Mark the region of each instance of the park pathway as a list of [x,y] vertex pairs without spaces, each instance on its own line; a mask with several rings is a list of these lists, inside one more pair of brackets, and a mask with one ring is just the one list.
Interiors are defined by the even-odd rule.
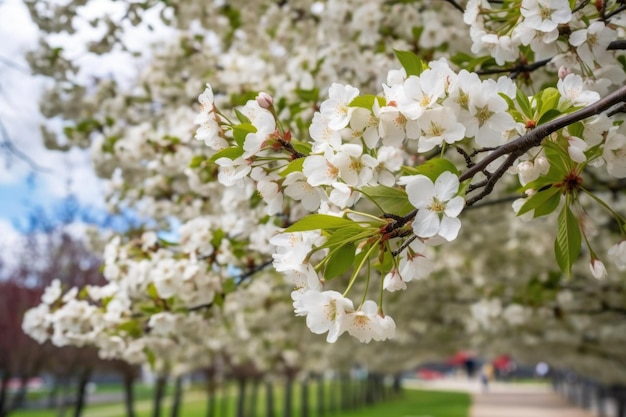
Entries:
[[594,417],[595,415],[570,405],[562,398],[553,392],[549,385],[537,384],[521,384],[491,383],[488,391],[484,393],[478,380],[454,379],[445,379],[426,382],[409,380],[404,382],[406,386],[424,389],[457,391],[467,392],[472,395],[472,406],[470,412],[470,417]]
[[469,417],[587,417],[592,417],[592,414],[571,406],[562,398],[545,386],[527,386],[519,385],[491,386],[489,392],[482,392],[473,394],[473,403]]

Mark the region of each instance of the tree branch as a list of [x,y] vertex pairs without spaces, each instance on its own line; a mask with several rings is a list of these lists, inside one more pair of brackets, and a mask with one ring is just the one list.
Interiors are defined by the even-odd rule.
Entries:
[[521,63],[514,66],[503,68],[498,68],[488,69],[476,71],[477,74],[482,75],[489,75],[505,73],[510,73],[509,78],[516,78],[519,74],[524,73],[531,72],[548,64],[553,58],[548,58],[543,60],[537,61],[531,64]]
[[459,178],[460,182],[472,178],[478,173],[486,169],[489,164],[502,156],[514,153],[520,155],[532,148],[540,145],[544,138],[557,131],[576,122],[598,114],[617,104],[626,101],[626,86],[622,86],[617,90],[596,102],[586,107],[538,126],[524,135],[497,148],[474,166],[465,171]]

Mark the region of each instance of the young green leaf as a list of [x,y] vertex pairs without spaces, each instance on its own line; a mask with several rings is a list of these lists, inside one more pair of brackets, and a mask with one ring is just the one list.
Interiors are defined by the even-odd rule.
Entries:
[[327,280],[334,278],[349,270],[352,266],[354,261],[356,248],[354,244],[340,246],[333,252],[329,256],[324,273],[324,278]]
[[525,116],[530,119],[533,119],[533,113],[531,105],[526,94],[522,90],[518,88],[516,91],[516,101],[520,109]]
[[239,147],[231,147],[220,150],[208,160],[212,163],[223,157],[233,160],[241,156],[244,152],[243,148]]
[[305,158],[299,158],[290,162],[283,170],[279,172],[280,177],[285,177],[289,174],[293,172],[302,172],[303,165]]
[[434,158],[414,168],[417,174],[421,174],[426,176],[434,182],[443,172],[448,171],[452,172],[453,174],[458,175],[458,170],[454,164],[447,159],[443,158]]
[[366,229],[355,223],[344,227],[338,228],[332,232],[322,247],[328,248],[332,248],[337,246],[344,245],[354,242],[359,239],[366,237],[368,235],[363,236],[363,233]]
[[283,233],[299,232],[303,231],[333,229],[342,227],[351,226],[355,224],[352,220],[340,217],[321,214],[312,214],[302,218],[286,229]]
[[233,137],[236,143],[241,147],[242,147],[246,137],[250,133],[255,133],[257,130],[255,126],[249,123],[243,123],[239,125],[233,126]]
[[368,110],[372,110],[375,100],[379,101],[378,102],[379,106],[385,106],[385,100],[384,98],[372,95],[363,95],[355,97],[349,104],[349,107],[359,107],[364,108]]
[[408,197],[405,191],[401,189],[380,185],[376,186],[371,186],[363,187],[361,191],[368,198],[378,206],[386,213],[394,214],[402,216],[407,214],[413,210],[414,208],[408,200]]
[[568,205],[564,205],[558,219],[558,228],[557,235],[554,246],[556,259],[561,271],[570,277],[572,266],[578,257],[581,249],[581,234],[579,228],[578,222]]
[[518,217],[532,210],[535,210],[534,217],[538,217],[554,211],[560,200],[560,193],[558,188],[554,187],[551,187],[547,189],[536,193],[527,199],[518,212]]
[[395,50],[394,48],[394,52],[407,74],[407,76],[414,75],[418,76],[428,67],[415,53],[408,51]]

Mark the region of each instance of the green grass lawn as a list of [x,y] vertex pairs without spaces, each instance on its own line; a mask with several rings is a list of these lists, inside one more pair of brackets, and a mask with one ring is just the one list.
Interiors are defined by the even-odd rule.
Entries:
[[[400,397],[356,410],[336,412],[333,416],[350,417],[468,417],[471,400],[469,394],[464,393],[416,390],[406,389]],[[206,408],[206,398],[203,392],[194,391],[185,393],[185,399],[181,412],[181,417],[204,417]],[[125,413],[122,404],[89,406],[82,415],[86,417],[124,417]],[[29,410],[16,412],[10,415],[17,417],[57,417],[57,410],[49,410],[33,411]],[[151,404],[149,400],[136,401],[135,407],[138,417],[149,417],[151,413]],[[276,400],[276,417],[282,416],[282,399],[277,391]],[[257,415],[260,417],[264,416],[263,392],[260,392],[259,405]],[[169,415],[169,403],[166,399],[162,413],[166,416]],[[228,407],[229,414],[233,416],[235,405],[232,400]],[[296,400],[293,416],[297,417],[301,415]],[[313,405],[309,415],[313,417],[318,416]],[[217,413],[220,417],[225,417],[220,413],[219,399]],[[300,397],[294,392],[294,400]],[[72,410],[68,409],[67,415],[71,415]],[[326,413],[327,417],[331,417],[330,413]]]

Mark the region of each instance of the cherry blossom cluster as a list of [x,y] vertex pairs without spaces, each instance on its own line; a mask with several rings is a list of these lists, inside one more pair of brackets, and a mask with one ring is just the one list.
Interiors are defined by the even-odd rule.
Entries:
[[563,66],[572,70],[577,70],[586,75],[601,79],[610,69],[605,66],[615,66],[615,52],[608,50],[609,45],[616,37],[617,29],[623,30],[623,16],[612,12],[620,7],[618,3],[604,2],[584,2],[578,7],[573,8],[568,0],[525,0],[507,1],[494,5],[485,0],[469,0],[464,13],[464,22],[470,26],[470,35],[473,43],[471,49],[474,54],[492,56],[498,65],[518,61],[522,55],[529,62],[531,55],[535,61],[550,59],[557,68]]
[[[355,1],[243,2],[228,2],[239,14],[236,20],[216,3],[179,2],[176,24],[189,29],[179,41],[160,48],[136,84],[149,87],[109,95],[110,83],[81,103],[104,121],[91,135],[93,156],[99,175],[110,180],[109,204],[116,209],[130,206],[158,222],[154,229],[166,229],[172,217],[182,224],[170,243],[149,232],[139,239],[115,239],[104,251],[107,286],[62,294],[57,283],[47,291],[41,305],[27,316],[24,326],[39,341],[51,337],[55,344],[96,344],[103,355],[138,362],[177,363],[192,367],[220,352],[236,363],[254,362],[259,369],[303,366],[310,340],[289,322],[294,310],[312,332],[334,344],[344,332],[363,342],[397,339],[411,342],[402,328],[424,335],[440,327],[414,311],[414,305],[429,305],[424,311],[439,316],[443,295],[453,298],[447,323],[466,322],[471,334],[498,327],[518,330],[550,309],[532,310],[532,302],[551,304],[552,298],[527,301],[533,291],[516,293],[514,302],[502,287],[523,277],[549,281],[544,272],[555,265],[548,253],[557,245],[560,269],[567,275],[573,264],[584,258],[596,279],[592,285],[616,279],[597,246],[603,247],[620,270],[626,266],[626,231],[619,204],[606,204],[615,179],[626,178],[626,133],[618,108],[607,108],[558,128],[524,149],[507,148],[546,125],[597,104],[626,80],[619,53],[608,47],[624,33],[618,3],[517,0],[498,3],[470,0],[462,13],[452,10],[453,1],[424,6],[417,2]],[[460,222],[477,211],[465,209],[492,193],[506,202],[525,194],[512,205],[523,220],[544,217],[550,233],[523,234],[528,225],[506,217],[492,237],[483,232],[499,210]],[[597,227],[609,214],[618,230],[599,245]],[[61,107],[50,94],[47,106],[78,122],[75,103]],[[385,300],[389,292],[402,291],[409,301],[396,312]],[[211,82],[200,96],[197,114],[189,107],[209,73]],[[584,188],[597,180],[598,190]],[[460,20],[470,25],[469,37]],[[447,325],[442,333],[459,330]]]

